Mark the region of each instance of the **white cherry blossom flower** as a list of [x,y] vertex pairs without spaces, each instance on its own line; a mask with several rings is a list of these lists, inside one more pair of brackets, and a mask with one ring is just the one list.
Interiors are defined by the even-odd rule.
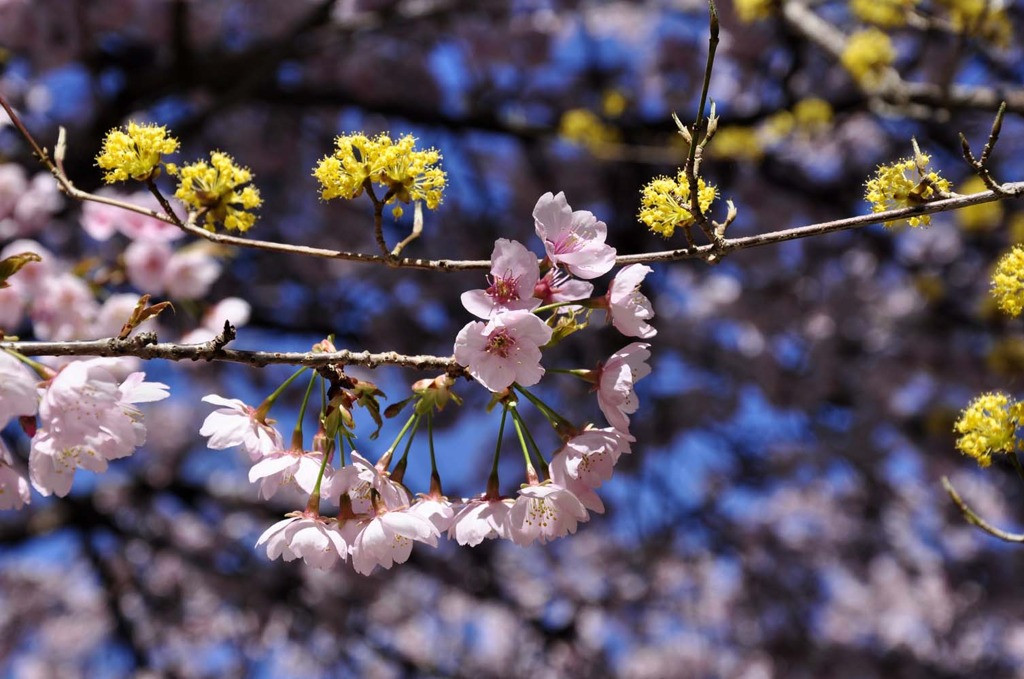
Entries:
[[649,344],[634,342],[615,353],[597,370],[597,390],[599,407],[611,425],[619,431],[628,432],[630,414],[635,413],[639,406],[639,401],[634,391],[634,384],[651,373],[651,368],[646,362],[650,355]]
[[439,531],[430,520],[406,508],[402,510],[381,511],[371,519],[358,521],[359,530],[352,543],[351,548],[352,565],[358,574],[369,575],[378,565],[388,570],[396,563],[404,563],[410,556],[413,542],[418,541],[436,547]]
[[338,562],[346,560],[349,550],[349,545],[333,519],[303,513],[286,518],[276,523],[263,532],[257,541],[256,547],[266,544],[267,555],[272,561],[280,557],[286,562],[301,558],[307,565],[323,570],[329,569]]
[[201,401],[222,407],[207,416],[200,430],[200,435],[209,437],[208,447],[217,450],[240,446],[247,452],[254,461],[283,447],[282,435],[268,422],[259,421],[256,416],[256,410],[237,399],[228,399],[215,394],[211,394],[203,397]]
[[[313,493],[323,462],[323,453],[291,448],[276,450],[266,455],[251,467],[248,475],[250,483],[260,482],[260,498],[269,499],[283,486],[296,487],[308,495]],[[325,469],[325,476],[329,472]]]
[[451,524],[455,514],[454,506],[447,498],[422,495],[409,507],[411,512],[429,520],[439,532],[447,531]]
[[575,532],[579,522],[588,520],[589,514],[580,499],[566,487],[551,482],[523,486],[508,515],[509,537],[519,546],[526,546],[536,541],[544,543]]
[[596,488],[611,478],[615,465],[622,454],[631,452],[629,444],[636,438],[612,427],[606,428],[588,428],[568,440],[556,456],[564,466],[567,477],[578,479],[591,488]]
[[62,497],[69,492],[75,470],[81,468],[96,472],[106,471],[108,461],[131,455],[147,439],[142,413],[133,404],[161,400],[168,396],[167,385],[144,381],[145,373],[137,372],[129,375],[120,384],[112,371],[118,364],[116,359],[98,358],[67,364],[42,392],[39,410],[40,426],[33,438],[29,465],[32,484],[43,495],[56,494]]
[[353,449],[351,453],[351,464],[345,466],[335,472],[330,480],[324,480],[321,496],[338,505],[341,494],[348,493],[352,502],[354,511],[358,513],[372,511],[371,490],[376,491],[386,508],[396,510],[410,505],[413,497],[403,485],[392,480],[388,472],[379,468]]
[[536,233],[544,243],[546,254],[553,264],[566,266],[570,272],[581,278],[592,279],[607,273],[614,265],[616,250],[605,243],[607,228],[604,222],[600,221],[589,211],[572,211],[562,192],[556,195],[548,192],[539,199],[533,212]]
[[531,312],[523,310],[499,312],[486,323],[477,321],[467,324],[457,335],[454,352],[456,361],[465,366],[475,379],[492,392],[500,392],[516,382],[523,386],[530,386],[539,382],[545,371],[540,365],[541,353],[539,348],[551,339],[552,329]]
[[486,320],[499,311],[524,309],[531,310],[540,305],[541,301],[533,296],[539,276],[539,268],[536,256],[519,242],[506,239],[497,239],[491,257],[491,269],[488,278],[489,286],[486,290],[480,289],[464,292],[461,297],[463,305],[471,314]]
[[645,276],[653,271],[650,267],[640,264],[632,264],[621,269],[612,280],[606,296],[607,313],[613,326],[626,336],[649,338],[657,334],[657,330],[646,322],[655,315],[649,299],[638,290]]
[[30,501],[30,488],[27,480],[13,468],[13,458],[10,452],[6,447],[2,440],[0,440],[0,510],[20,509]]
[[473,547],[481,543],[484,539],[505,538],[509,537],[508,515],[514,502],[511,498],[477,498],[468,501],[456,512],[448,529],[448,536],[460,545]]
[[37,387],[39,380],[23,363],[5,351],[0,350],[0,429],[13,417],[34,415],[37,411],[39,398]]

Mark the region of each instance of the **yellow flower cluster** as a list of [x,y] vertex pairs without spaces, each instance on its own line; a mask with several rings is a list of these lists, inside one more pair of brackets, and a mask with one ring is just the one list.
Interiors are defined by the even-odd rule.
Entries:
[[618,141],[618,133],[615,128],[605,124],[597,115],[588,110],[579,108],[566,111],[561,118],[559,128],[559,135],[564,139],[572,143],[584,146],[591,150],[595,150],[603,145]]
[[[447,175],[437,165],[442,155],[435,149],[415,150],[415,137],[406,135],[394,141],[385,133],[372,138],[362,134],[337,136],[335,141],[336,149],[333,154],[322,159],[312,173],[321,183],[321,199],[340,198],[351,199],[362,195],[367,181],[384,186],[386,193],[382,200],[386,203],[422,200],[428,209],[435,209],[441,203]],[[396,217],[401,214],[401,208],[395,208]]]
[[179,145],[178,139],[168,136],[166,127],[153,124],[140,124],[129,122],[126,129],[111,129],[104,138],[101,152],[96,158],[97,165],[107,171],[103,178],[106,183],[113,183],[130,179],[145,181],[154,177],[158,170],[162,155],[177,152]]
[[205,210],[205,229],[213,231],[218,222],[229,230],[246,231],[255,223],[256,215],[249,211],[259,207],[262,203],[258,189],[250,185],[253,176],[249,170],[235,164],[231,156],[222,152],[211,152],[209,164],[204,159],[180,168],[169,166],[168,171],[179,176],[179,184],[175,196],[195,210]]
[[1013,453],[1018,445],[1016,434],[1024,409],[1024,404],[1013,401],[1003,393],[993,392],[980,395],[971,402],[954,425],[954,430],[958,435],[956,446],[962,453],[976,459],[980,467],[989,467],[992,453]]
[[1016,245],[1008,252],[1002,256],[996,264],[991,283],[991,291],[1000,309],[1011,316],[1019,316],[1024,310],[1024,247]]
[[1006,6],[999,6],[991,0],[939,0],[939,4],[944,6],[949,15],[950,22],[955,30],[962,32],[966,31],[979,36],[991,42],[1000,47],[1007,47],[1012,43],[1013,31],[1012,24],[1006,12]]
[[[928,170],[929,156],[925,154],[919,154],[914,158],[904,159],[890,165],[878,166],[874,177],[867,182],[865,200],[871,203],[872,212],[877,213],[892,209],[919,206],[938,197],[940,193],[948,192],[951,188],[950,182],[940,177],[937,172]],[[930,224],[930,215],[913,216],[907,220],[912,227]],[[897,221],[887,221],[885,226],[893,226]]]
[[[665,176],[656,178],[642,188],[641,208],[637,218],[654,232],[666,238],[671,237],[677,227],[684,227],[693,224],[695,220],[690,211],[690,189],[685,175],[681,170],[675,178]],[[698,201],[702,212],[706,212],[717,195],[716,187],[705,184],[703,179],[698,177]]]
[[777,4],[776,0],[735,0],[734,4],[737,15],[740,20],[745,23],[749,23],[770,17]]
[[709,148],[710,153],[716,157],[740,161],[758,161],[764,156],[763,144],[756,129],[748,126],[734,125],[719,128],[713,138]]
[[831,104],[824,99],[809,97],[798,101],[793,107],[792,111],[797,127],[810,133],[820,131],[828,127],[833,121],[833,110]]
[[896,54],[889,36],[874,27],[853,34],[848,39],[844,50],[841,56],[841,63],[852,76],[860,83],[869,87],[875,86],[880,82],[885,71],[894,63]]
[[849,7],[852,13],[861,21],[889,28],[894,28],[906,25],[908,14],[916,8],[920,0],[849,0]]

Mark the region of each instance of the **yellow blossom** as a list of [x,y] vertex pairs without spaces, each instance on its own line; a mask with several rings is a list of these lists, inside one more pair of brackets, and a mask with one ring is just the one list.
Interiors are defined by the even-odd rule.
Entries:
[[734,4],[736,13],[739,19],[745,23],[749,23],[770,17],[777,4],[776,0],[735,0]]
[[[998,227],[1002,222],[1004,211],[1000,202],[994,201],[966,207],[956,211],[955,216],[959,224],[964,230],[977,232],[990,231]],[[972,194],[986,191],[987,187],[979,177],[973,175],[961,185],[959,192],[965,194]]]
[[321,199],[328,200],[335,198],[352,199],[362,194],[368,182],[384,187],[384,195],[378,198],[385,203],[423,201],[428,209],[434,209],[441,203],[447,175],[437,166],[442,156],[436,149],[415,150],[415,137],[408,134],[394,141],[385,133],[372,138],[360,133],[336,137],[335,152],[319,161],[312,174],[321,183]]
[[[666,176],[655,178],[642,189],[641,209],[637,217],[654,232],[666,238],[671,237],[677,228],[691,225],[695,221],[690,211],[690,188],[684,173],[681,170],[675,179]],[[699,205],[702,212],[706,212],[717,195],[716,187],[705,184],[703,178],[697,178]]]
[[1012,316],[1019,316],[1024,310],[1024,246],[1016,245],[1008,252],[1002,256],[996,264],[991,283],[991,291],[999,308],[1006,313]]
[[986,356],[986,366],[993,372],[997,374],[1016,378],[1024,375],[1024,338],[1016,337],[1001,337],[994,341]]
[[628,100],[622,92],[616,89],[612,89],[604,92],[602,99],[602,110],[605,116],[612,118],[616,118],[622,115],[626,109],[628,104]]
[[989,467],[992,453],[1013,453],[1018,443],[1016,432],[1022,413],[1022,404],[1013,401],[1003,393],[991,392],[976,397],[963,412],[954,425],[954,430],[958,435],[956,446],[962,453],[975,458],[981,467]]
[[907,22],[907,15],[915,9],[920,0],[849,0],[849,8],[853,14],[862,21],[884,27],[891,28],[904,26]]
[[767,142],[771,143],[779,141],[787,137],[794,132],[796,121],[792,112],[783,110],[773,114],[767,119],[762,127]]
[[605,124],[597,115],[587,109],[572,109],[565,112],[562,116],[559,127],[559,135],[567,141],[584,146],[593,151],[605,144],[617,142],[619,134],[615,128]]
[[165,127],[152,124],[140,124],[129,122],[126,129],[112,129],[105,135],[101,152],[95,160],[100,168],[107,170],[103,180],[107,183],[126,181],[130,178],[140,181],[145,181],[155,176],[163,154],[175,153],[179,146],[179,141],[168,135]]
[[757,161],[763,157],[763,146],[756,131],[752,127],[735,125],[719,128],[712,140],[708,151],[715,157],[746,161]]
[[[867,182],[865,200],[872,204],[872,212],[876,213],[898,208],[919,206],[938,197],[952,188],[950,182],[940,177],[937,172],[928,169],[929,156],[920,152],[915,158],[904,159],[890,165],[878,166],[874,177]],[[930,215],[913,216],[907,220],[911,226],[929,225]],[[897,221],[887,221],[885,226],[893,226]]]
[[979,36],[999,47],[1007,47],[1011,44],[1013,35],[1013,28],[1004,6],[996,7],[996,3],[991,0],[939,0],[938,4],[944,7],[948,13],[950,22],[954,30]]
[[870,28],[853,34],[848,39],[841,57],[841,62],[848,72],[860,83],[869,87],[879,84],[885,71],[894,63],[896,55],[889,36],[875,28]]
[[205,210],[205,229],[213,231],[218,222],[229,230],[246,231],[255,223],[256,215],[250,211],[262,205],[258,189],[250,185],[253,177],[248,169],[235,165],[233,158],[226,153],[215,151],[210,154],[211,158],[208,164],[204,159],[175,169],[179,177],[179,184],[175,196],[194,210]]
[[811,97],[798,101],[793,107],[792,111],[797,127],[809,133],[817,133],[827,128],[833,120],[833,110],[829,102],[819,98]]

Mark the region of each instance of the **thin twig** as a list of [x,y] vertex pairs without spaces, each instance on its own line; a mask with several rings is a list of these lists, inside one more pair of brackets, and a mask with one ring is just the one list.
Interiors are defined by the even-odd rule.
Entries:
[[223,337],[199,344],[158,343],[155,333],[145,331],[125,340],[111,338],[94,340],[55,342],[31,341],[12,341],[0,342],[0,350],[14,351],[24,356],[57,356],[136,357],[142,359],[161,359],[173,361],[222,361],[240,363],[258,367],[273,365],[299,365],[313,367],[350,365],[374,368],[384,365],[391,365],[422,370],[437,370],[461,375],[461,369],[453,358],[429,355],[406,355],[395,352],[341,351],[327,353],[309,352],[280,352],[225,349]]
[[989,534],[1007,542],[1018,543],[1024,543],[1024,534],[1006,532],[990,524],[973,511],[958,494],[947,477],[943,476],[941,480],[944,487],[947,493],[960,510],[967,521]]

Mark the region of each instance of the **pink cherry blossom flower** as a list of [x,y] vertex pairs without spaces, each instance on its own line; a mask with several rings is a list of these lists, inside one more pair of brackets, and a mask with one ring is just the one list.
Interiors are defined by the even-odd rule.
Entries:
[[497,239],[491,257],[491,269],[488,278],[490,285],[486,290],[481,289],[464,292],[461,297],[463,305],[469,312],[480,318],[487,319],[499,311],[524,309],[531,310],[540,305],[540,301],[533,296],[539,276],[539,267],[536,256],[520,243],[506,239]]
[[650,267],[640,264],[632,264],[621,269],[613,279],[605,298],[607,313],[614,327],[624,335],[645,338],[650,338],[657,334],[657,330],[645,321],[655,316],[649,299],[638,290],[645,276],[653,271]]
[[269,423],[257,419],[256,410],[237,399],[227,399],[218,395],[211,394],[203,397],[202,401],[222,407],[207,416],[200,430],[200,435],[209,437],[208,447],[217,450],[240,446],[247,452],[254,461],[283,448],[282,435]]
[[593,284],[574,278],[566,271],[556,268],[550,268],[535,286],[534,296],[541,300],[543,305],[566,301],[571,301],[587,299],[592,296],[594,288]]
[[0,167],[0,220],[7,218],[12,214],[20,196],[26,193],[28,186],[28,181],[24,169],[16,163],[2,163]]
[[588,520],[589,514],[579,498],[565,487],[551,482],[523,486],[509,513],[509,537],[519,546],[526,546],[536,541],[544,543],[575,532],[579,522]]
[[607,228],[604,222],[600,221],[589,211],[572,211],[561,191],[557,196],[548,192],[539,199],[533,212],[536,232],[543,242],[548,257],[553,264],[566,266],[576,276],[586,279],[596,278],[606,273],[614,266],[616,250],[605,243]]
[[333,519],[299,513],[276,523],[263,532],[256,543],[257,548],[266,543],[268,556],[272,561],[280,557],[286,562],[301,558],[307,565],[323,570],[329,569],[338,562],[346,560],[349,550],[349,546]]
[[34,298],[29,311],[35,334],[39,339],[57,341],[63,341],[87,337],[93,319],[96,315],[99,306],[92,292],[86,283],[68,272],[43,280],[34,292]]
[[2,440],[0,440],[0,510],[20,509],[30,501],[30,490],[28,481],[13,468],[13,458],[10,452],[6,447]]
[[175,252],[167,264],[164,274],[163,282],[168,296],[175,299],[199,299],[205,297],[211,286],[221,274],[221,264],[210,254],[210,250],[205,247],[192,246]]
[[5,288],[0,288],[0,330],[4,330],[9,335],[15,334],[22,322],[26,311],[27,299],[18,288],[12,285]]
[[597,391],[599,407],[611,425],[619,431],[628,432],[629,422],[629,415],[635,412],[639,406],[639,401],[634,391],[634,384],[651,373],[651,367],[645,362],[650,358],[649,344],[634,342],[615,353],[597,371]]
[[473,547],[481,543],[484,539],[507,538],[509,534],[508,515],[514,502],[511,498],[485,498],[470,499],[456,512],[448,529],[448,536],[460,545]]
[[[250,483],[260,482],[260,498],[270,499],[281,486],[296,487],[308,495],[313,493],[323,462],[323,453],[292,448],[273,451],[266,455],[251,467],[248,475]],[[329,472],[325,468],[325,475]]]
[[169,244],[159,241],[139,240],[131,243],[124,252],[125,269],[129,280],[133,287],[144,293],[155,294],[163,293],[165,285],[165,274],[173,253]]
[[13,356],[4,351],[0,350],[0,429],[13,417],[34,415],[38,407],[39,396],[37,390],[38,378],[23,364]]
[[[132,240],[160,241],[169,242],[182,237],[185,233],[177,226],[143,214],[128,211],[112,206],[94,202],[86,202],[83,207],[82,222],[83,230],[94,239],[101,241],[107,240],[115,233],[120,232]],[[100,194],[152,209],[162,213],[162,208],[153,196],[146,190],[127,195],[112,189],[105,188],[100,190]]]
[[552,483],[565,488],[577,497],[586,509],[596,513],[603,514],[605,510],[603,502],[592,486],[581,479],[570,476],[568,472],[569,460],[568,452],[564,449],[553,456],[549,466],[549,471]]
[[629,444],[636,440],[633,436],[611,427],[606,428],[588,428],[568,440],[556,456],[561,455],[560,462],[564,464],[566,475],[571,478],[578,479],[591,488],[596,488],[611,478],[614,466],[622,454],[631,452]]
[[486,323],[478,321],[467,324],[459,333],[456,339],[454,353],[456,361],[465,366],[475,379],[492,392],[502,391],[516,381],[523,386],[530,386],[539,382],[545,371],[540,365],[541,353],[539,348],[551,339],[552,329],[531,312],[523,310],[499,312]]
[[436,548],[439,531],[430,520],[407,509],[402,510],[380,511],[371,520],[362,520],[358,522],[359,530],[351,545],[352,564],[357,573],[368,575],[378,566],[389,569],[396,563],[401,564],[408,560],[411,553],[413,541],[420,541]]
[[131,455],[147,438],[142,414],[133,404],[161,400],[168,396],[166,385],[144,381],[145,373],[131,373],[120,384],[112,371],[118,364],[116,360],[99,358],[73,362],[64,367],[43,391],[39,407],[40,426],[33,438],[29,467],[32,484],[41,494],[65,496],[70,490],[75,470],[81,468],[96,472],[106,471],[108,461]]
[[386,508],[395,510],[410,506],[412,499],[411,494],[403,485],[392,480],[389,473],[373,464],[354,449],[351,453],[351,463],[338,470],[329,481],[324,482],[323,496],[338,505],[341,494],[348,493],[352,502],[354,510],[358,513],[372,511],[371,490],[377,491]]
[[41,172],[35,175],[19,195],[10,216],[0,221],[0,239],[7,239],[34,234],[42,229],[63,204],[63,197],[50,174]]
[[90,335],[97,337],[108,337],[117,336],[124,324],[128,320],[139,300],[139,295],[132,293],[121,293],[112,295],[106,299],[98,311],[90,326]]
[[447,531],[451,524],[455,513],[453,505],[447,498],[422,495],[410,506],[410,511],[430,521],[439,533]]
[[44,282],[54,277],[60,273],[59,269],[55,264],[58,260],[51,252],[36,241],[28,239],[20,239],[11,242],[0,251],[0,260],[25,252],[32,252],[40,256],[41,261],[28,263],[15,275],[7,280],[10,286],[18,291],[26,301],[35,295]]

